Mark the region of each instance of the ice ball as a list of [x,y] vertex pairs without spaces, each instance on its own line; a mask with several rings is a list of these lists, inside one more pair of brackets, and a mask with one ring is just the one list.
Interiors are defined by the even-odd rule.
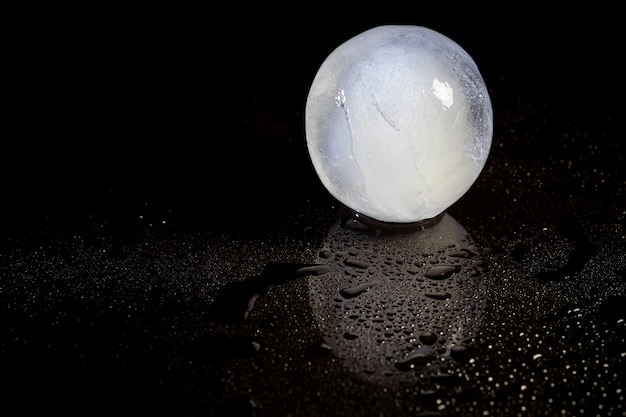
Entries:
[[441,214],[467,192],[482,171],[490,150],[493,132],[493,111],[487,88],[474,60],[467,52],[451,39],[429,28],[409,25],[385,25],[372,28],[348,40],[335,49],[324,61],[313,79],[305,105],[305,131],[308,151],[314,168],[322,183],[335,198],[349,208],[379,221],[404,223],[421,221]]

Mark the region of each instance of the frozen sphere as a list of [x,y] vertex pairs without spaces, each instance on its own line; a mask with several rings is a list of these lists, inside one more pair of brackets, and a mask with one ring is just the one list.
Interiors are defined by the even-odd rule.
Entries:
[[335,198],[353,210],[383,222],[415,222],[438,216],[468,191],[479,175],[486,162],[490,150],[493,131],[493,110],[487,88],[475,62],[468,53],[448,37],[425,27],[406,25],[386,25],[370,29],[344,42],[326,58],[315,76],[306,101],[305,122],[307,146],[312,163],[322,183]]

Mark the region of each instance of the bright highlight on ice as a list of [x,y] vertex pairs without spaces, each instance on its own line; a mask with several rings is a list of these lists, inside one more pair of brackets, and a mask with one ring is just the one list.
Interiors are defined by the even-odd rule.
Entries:
[[332,52],[322,64],[314,79],[306,102],[305,117],[307,145],[313,165],[322,183],[336,199],[352,209],[375,219],[388,222],[416,222],[437,216],[464,195],[475,181],[486,163],[491,145],[493,130],[493,112],[487,89],[475,63],[465,50],[446,36],[425,27],[405,25],[387,25],[370,29],[348,40]]

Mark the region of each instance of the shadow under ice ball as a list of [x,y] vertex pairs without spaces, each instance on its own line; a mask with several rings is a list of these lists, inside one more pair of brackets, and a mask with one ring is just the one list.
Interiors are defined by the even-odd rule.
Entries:
[[493,115],[491,102],[483,79],[474,61],[468,53],[448,37],[425,27],[405,25],[387,25],[370,29],[348,40],[333,51],[322,64],[314,79],[307,98],[305,113],[306,140],[312,163],[322,183],[332,195],[349,208],[383,222],[415,222],[435,217],[443,212],[467,192],[482,171],[490,150],[493,131]]

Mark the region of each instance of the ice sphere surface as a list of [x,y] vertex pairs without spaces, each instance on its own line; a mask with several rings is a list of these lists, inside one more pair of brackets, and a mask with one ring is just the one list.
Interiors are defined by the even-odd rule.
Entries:
[[339,46],[325,59],[314,78],[306,101],[305,122],[307,146],[312,163],[322,183],[333,196],[350,208],[378,220],[386,222],[415,222],[435,217],[463,196],[477,179],[485,164],[490,150],[493,132],[493,111],[487,88],[475,62],[469,54],[453,40],[429,28],[409,25],[385,25],[372,28],[348,40]]

